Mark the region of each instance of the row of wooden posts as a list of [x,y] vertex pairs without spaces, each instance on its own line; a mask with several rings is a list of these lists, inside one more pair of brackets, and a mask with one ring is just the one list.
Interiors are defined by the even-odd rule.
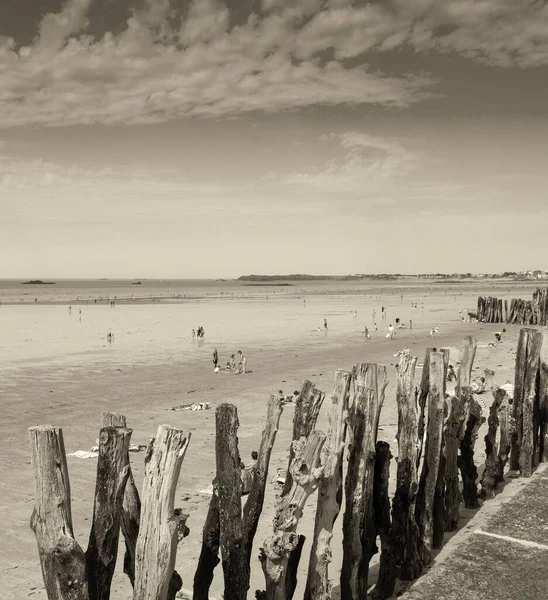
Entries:
[[[485,465],[479,488],[474,453],[478,431],[485,418],[470,389],[477,340],[466,337],[454,396],[445,393],[449,350],[428,348],[419,382],[414,378],[418,358],[403,354],[397,367],[398,446],[396,487],[391,503],[388,489],[391,449],[388,443],[376,440],[387,381],[386,368],[372,363],[358,363],[350,372],[336,371],[329,409],[329,426],[326,434],[314,428],[326,395],[306,380],[295,406],[292,442],[285,484],[277,500],[271,535],[264,540],[258,553],[265,579],[264,589],[256,592],[258,600],[290,600],[293,596],[305,538],[297,529],[308,497],[317,490],[315,525],[308,563],[305,600],[329,600],[333,584],[330,569],[333,528],[342,509],[342,540],[341,600],[366,600],[370,582],[368,575],[371,558],[381,546],[379,575],[371,597],[382,600],[393,595],[397,580],[409,581],[419,577],[432,559],[433,550],[442,546],[445,532],[457,529],[461,507],[478,508],[480,499],[493,498],[496,486],[503,481],[506,463],[528,477],[537,463],[547,458],[548,374],[548,334],[524,328],[520,335],[516,363],[514,400],[494,384],[494,373],[486,370],[494,397],[489,413]],[[187,516],[173,506],[181,465],[190,442],[190,434],[162,424],[146,451],[144,481],[140,497],[134,482],[128,455],[131,433],[122,414],[104,413],[100,439],[93,518],[87,551],[83,551],[73,536],[70,488],[62,431],[59,427],[42,426],[29,429],[36,498],[31,524],[36,536],[48,600],[108,600],[116,562],[120,529],[125,539],[124,571],[134,587],[134,600],[173,600],[184,583],[174,568],[178,542],[188,535]],[[283,408],[279,397],[270,397],[253,484],[242,508],[240,459],[237,434],[239,423],[236,406],[222,403],[216,410],[216,478],[202,536],[202,546],[191,593],[194,600],[207,600],[216,565],[222,562],[225,600],[245,600],[248,594],[253,543],[263,506],[270,458]]]
[[523,325],[539,325],[544,326],[548,324],[548,288],[539,288],[533,292],[532,300],[512,299],[509,307],[507,300],[490,297],[478,297],[477,310],[477,317],[479,322],[494,323],[503,323]]

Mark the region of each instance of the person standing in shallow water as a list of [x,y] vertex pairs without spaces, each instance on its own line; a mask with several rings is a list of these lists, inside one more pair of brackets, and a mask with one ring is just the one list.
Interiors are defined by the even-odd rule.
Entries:
[[214,369],[216,369],[218,365],[218,353],[217,348],[215,348],[213,354],[213,359]]
[[327,321],[328,320],[324,319],[324,329],[327,330],[328,328]]

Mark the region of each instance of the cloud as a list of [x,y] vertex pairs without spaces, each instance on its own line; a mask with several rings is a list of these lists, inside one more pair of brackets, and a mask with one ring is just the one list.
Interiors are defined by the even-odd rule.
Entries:
[[149,0],[128,19],[126,28],[117,35],[108,32],[98,40],[86,32],[89,0],[68,0],[59,14],[44,15],[32,46],[19,48],[13,38],[0,37],[0,128],[31,124],[60,125],[103,123],[141,124],[191,116],[210,117],[231,116],[254,111],[275,112],[318,106],[356,106],[365,104],[404,107],[431,95],[435,79],[424,73],[413,73],[398,77],[371,70],[363,59],[369,53],[405,48],[420,52],[457,53],[488,65],[529,67],[548,65],[548,9],[545,2],[526,0],[394,0],[356,5],[347,0],[305,0],[263,0],[261,11],[232,26],[228,6],[221,0],[193,0],[175,30],[175,3],[170,0]]
[[409,172],[414,167],[414,156],[396,140],[391,140],[373,136],[357,131],[349,131],[341,134],[332,134],[321,136],[320,141],[331,145],[335,143],[334,151],[337,156],[329,161],[322,169],[308,172],[295,172],[285,178],[286,183],[310,187],[326,192],[352,192],[364,196],[374,192],[369,198],[381,204],[391,204],[390,187],[395,179]]

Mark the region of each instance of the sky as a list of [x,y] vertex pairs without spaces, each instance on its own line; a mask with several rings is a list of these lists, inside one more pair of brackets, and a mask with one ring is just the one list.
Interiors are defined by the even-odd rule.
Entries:
[[543,0],[4,0],[0,1],[0,255],[0,278],[228,278],[248,274],[312,274],[463,272],[497,272],[548,267],[548,7]]

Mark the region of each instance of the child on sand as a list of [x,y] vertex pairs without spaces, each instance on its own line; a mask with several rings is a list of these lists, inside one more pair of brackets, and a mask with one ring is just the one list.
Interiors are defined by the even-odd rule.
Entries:
[[393,339],[395,334],[395,330],[392,324],[390,324],[388,329],[387,338],[392,340]]

